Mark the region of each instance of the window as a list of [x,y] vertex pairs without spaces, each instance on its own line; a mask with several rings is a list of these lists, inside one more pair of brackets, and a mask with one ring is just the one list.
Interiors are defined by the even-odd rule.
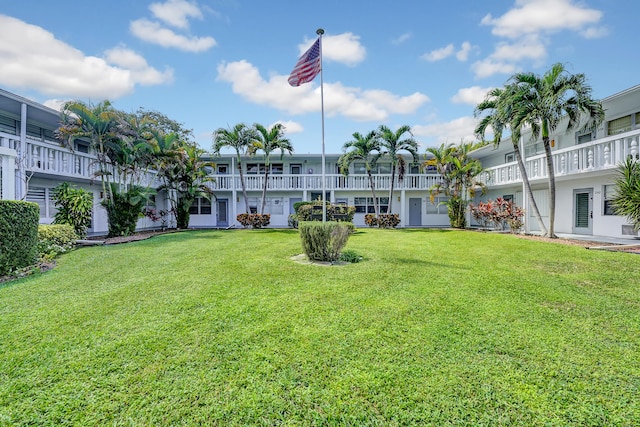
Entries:
[[505,163],[510,163],[516,161],[515,152],[512,152],[505,154]]
[[443,215],[447,215],[447,206],[443,202],[447,201],[447,196],[436,196],[433,201],[433,203],[429,200],[427,201],[426,210],[427,214]]
[[281,198],[268,198],[266,202],[267,202],[267,208],[269,213],[273,215],[282,215],[284,211],[283,205],[284,207],[283,199]]
[[264,174],[265,169],[264,168],[264,164],[253,163],[249,163],[248,165],[247,163],[247,174]]
[[505,201],[514,202],[514,198],[513,194],[506,194],[508,195],[503,195],[503,197],[502,197]]
[[595,139],[595,137],[594,132],[590,131],[586,131],[588,132],[576,132],[576,144],[581,144],[589,142]]
[[410,174],[419,174],[420,172],[420,164],[416,163],[412,163],[410,166]]
[[616,215],[614,209],[612,205],[612,200],[615,195],[616,189],[616,185],[605,185],[603,188],[603,211],[604,215]]
[[[375,213],[375,208],[372,197],[356,197],[354,200],[354,204],[356,209],[356,213]],[[388,212],[389,198],[387,197],[377,197],[380,213],[384,213]]]
[[366,174],[367,172],[365,163],[361,162],[356,162],[353,164],[354,174]]
[[26,134],[31,137],[34,138],[38,139],[42,139],[42,129],[39,127],[35,125],[29,124],[27,124],[26,129]]
[[190,214],[195,215],[210,215],[212,211],[211,207],[211,203],[210,199],[198,197],[193,203],[189,210]]
[[57,210],[51,197],[51,189],[42,187],[32,187],[30,186],[27,191],[26,200],[30,202],[34,202],[38,204],[40,208],[40,218],[53,218]]
[[348,205],[348,199],[346,198],[338,198],[335,200],[335,204],[338,205],[344,205],[344,206]]
[[19,121],[13,119],[5,116],[0,116],[0,132],[4,132],[16,135],[18,134],[19,125]]
[[634,129],[634,122],[637,117],[637,113],[633,115],[629,115],[612,120],[607,123],[607,135],[613,135],[629,131]]
[[89,153],[89,144],[81,141],[76,141],[74,145],[75,145],[75,150],[82,153]]
[[391,165],[388,163],[377,164],[377,172],[381,174],[390,174],[391,172]]
[[[322,198],[322,192],[312,192],[310,193],[311,197],[310,201],[321,200]],[[330,201],[330,191],[326,191],[325,196],[325,201]]]
[[298,164],[294,164],[290,165],[290,173],[293,174],[301,174],[302,172],[302,165]]
[[229,173],[227,164],[218,164],[217,167],[217,173],[220,174],[227,174]]

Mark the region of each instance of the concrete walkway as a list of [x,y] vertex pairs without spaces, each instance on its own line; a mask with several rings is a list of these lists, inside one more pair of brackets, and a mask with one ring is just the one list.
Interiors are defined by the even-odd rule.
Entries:
[[606,236],[586,235],[576,234],[560,233],[556,233],[559,238],[571,239],[576,240],[583,240],[592,242],[596,242],[604,244],[629,245],[640,245],[640,239],[632,237],[624,238],[619,238]]

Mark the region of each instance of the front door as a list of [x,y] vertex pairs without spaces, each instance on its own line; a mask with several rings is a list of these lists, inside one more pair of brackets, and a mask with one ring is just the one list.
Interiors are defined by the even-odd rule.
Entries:
[[593,201],[593,189],[581,189],[577,190],[574,190],[574,220],[573,233],[591,235],[592,231]]
[[421,206],[422,198],[409,198],[409,226],[422,226],[422,213]]
[[222,226],[227,227],[228,225],[228,203],[227,199],[217,199],[216,206],[216,225],[221,228]]

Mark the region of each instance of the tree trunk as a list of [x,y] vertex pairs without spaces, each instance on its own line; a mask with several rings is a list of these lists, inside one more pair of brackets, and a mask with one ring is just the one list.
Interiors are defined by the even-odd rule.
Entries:
[[526,170],[519,147],[517,143],[514,143],[513,145],[517,161],[521,174],[527,195],[530,202],[531,208],[543,234],[549,234],[540,214],[539,210],[535,201]]
[[241,182],[241,186],[244,199],[245,203],[246,213],[250,213],[250,209],[248,201],[248,197],[247,195],[245,182],[243,174],[242,164],[240,158],[238,158],[238,168]]
[[546,158],[548,179],[549,195],[549,227],[547,237],[552,238],[557,238],[554,228],[555,216],[556,186],[555,188],[555,174],[553,160],[550,143],[550,140],[548,136],[543,136],[543,144]]
[[379,208],[376,196],[375,189],[375,185],[373,177],[370,171],[367,171],[369,179],[373,200],[374,207],[374,211],[376,216],[376,220],[379,220]]
[[390,185],[389,194],[389,198],[388,205],[387,214],[391,214],[392,212],[392,208],[391,210],[392,205],[394,188],[395,174],[396,170],[396,166],[392,161],[391,170]]
[[265,171],[263,187],[262,198],[261,209],[260,213],[264,215],[264,210],[266,202],[266,196],[268,184],[268,178],[269,172],[267,167],[265,165]]

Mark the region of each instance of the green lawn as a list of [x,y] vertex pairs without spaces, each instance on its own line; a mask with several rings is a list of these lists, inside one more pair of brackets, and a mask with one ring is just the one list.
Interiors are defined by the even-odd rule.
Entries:
[[365,229],[352,236],[347,246],[365,257],[361,263],[332,267],[296,264],[289,259],[302,251],[298,235],[292,230],[199,231],[172,234],[125,245],[84,248],[61,257],[55,270],[0,286],[0,425],[156,426],[161,425],[376,425],[633,426],[640,422],[640,256],[519,239],[508,235],[458,231]]

